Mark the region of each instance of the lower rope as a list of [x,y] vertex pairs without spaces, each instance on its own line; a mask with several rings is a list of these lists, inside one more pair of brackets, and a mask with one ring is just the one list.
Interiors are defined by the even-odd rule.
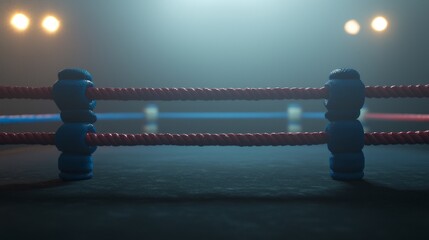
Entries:
[[[86,136],[86,144],[93,146],[125,146],[148,145],[167,145],[190,146],[284,146],[289,145],[293,146],[300,145],[312,145],[325,144],[327,141],[327,136],[325,132],[313,132],[309,133],[306,132],[302,133],[253,133],[237,134],[233,133],[215,134],[202,133],[190,134],[175,134],[161,133],[157,134],[145,133],[141,134],[95,133],[88,133]],[[365,133],[365,145],[383,145],[406,144],[429,144],[429,130],[424,131],[388,132],[381,132]],[[24,133],[10,133],[0,132],[0,144],[28,144],[55,145],[55,133],[30,132]]]
[[142,134],[124,134],[110,133],[104,134],[88,133],[86,139],[88,144],[95,146],[119,146],[150,145],[167,145],[190,146],[269,146],[300,145],[313,145],[326,143],[326,134],[323,132],[317,132],[313,133],[258,133],[252,134],[248,133],[244,134],[236,134],[232,133],[216,134],[201,133],[193,134],[152,134],[148,133]]
[[429,144],[429,130],[424,131],[418,131],[396,132],[381,132],[365,133],[365,145],[382,145],[405,144]]
[[0,144],[29,144],[33,145],[37,144],[42,145],[55,145],[55,133],[49,133],[51,132],[46,133],[42,132],[36,132],[14,133],[10,133],[0,132]]

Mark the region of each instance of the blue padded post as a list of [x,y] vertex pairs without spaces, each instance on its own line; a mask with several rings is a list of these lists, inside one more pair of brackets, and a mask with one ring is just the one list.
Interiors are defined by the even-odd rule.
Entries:
[[345,181],[352,180],[359,180],[363,178],[364,174],[364,155],[362,151],[364,144],[364,133],[362,125],[357,119],[360,114],[360,109],[363,107],[365,99],[365,87],[361,80],[358,72],[352,69],[337,69],[330,73],[329,81],[325,85],[328,91],[328,97],[324,104],[327,109],[325,116],[330,122],[326,128],[328,148],[332,155],[330,158],[331,177],[336,180],[341,180]]
[[94,123],[96,120],[96,115],[91,111],[95,108],[96,102],[87,98],[86,95],[86,91],[88,87],[93,87],[92,76],[86,70],[76,69],[66,69],[58,73],[58,80],[53,87],[53,95],[55,103],[61,111],[61,117],[64,122],[85,122]]
[[61,126],[57,131],[55,135],[55,141],[57,149],[65,153],[76,154],[89,155],[96,151],[96,146],[89,146],[86,142],[85,138],[87,133],[95,133],[95,129],[92,124],[78,123],[66,123]]
[[71,181],[89,179],[93,177],[93,165],[92,154],[97,148],[93,146],[88,146],[85,140],[86,133],[95,132],[95,128],[92,124],[97,120],[96,116],[92,110],[95,108],[95,101],[87,98],[86,93],[87,88],[93,87],[92,76],[86,70],[78,69],[66,69],[58,73],[58,80],[53,87],[53,97],[56,104],[61,111],[61,118],[64,123],[57,131],[55,137],[56,146],[62,153],[59,158],[58,163],[58,167],[60,171],[59,177],[65,181]]

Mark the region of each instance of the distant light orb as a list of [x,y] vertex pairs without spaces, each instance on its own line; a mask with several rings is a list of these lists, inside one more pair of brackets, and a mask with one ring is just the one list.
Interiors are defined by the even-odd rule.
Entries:
[[42,26],[45,30],[45,31],[49,33],[53,33],[57,32],[60,26],[60,22],[56,17],[52,16],[48,16],[44,18],[42,22]]
[[357,20],[352,19],[352,20],[347,21],[344,26],[344,30],[347,31],[345,32],[351,35],[357,35],[360,31],[360,27],[361,29],[359,22],[355,21]]
[[381,32],[387,29],[389,23],[388,22],[386,18],[381,16],[377,16],[379,17],[374,18],[371,24],[371,25],[374,31]]
[[14,29],[15,28],[18,31],[24,31],[28,28],[30,23],[30,19],[25,15],[21,13],[17,13],[13,15],[10,21],[10,23]]

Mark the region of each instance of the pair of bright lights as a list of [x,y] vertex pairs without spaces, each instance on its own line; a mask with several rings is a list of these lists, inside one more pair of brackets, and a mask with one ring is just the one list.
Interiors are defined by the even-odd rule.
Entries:
[[[19,31],[23,31],[27,30],[30,24],[30,19],[25,15],[21,13],[17,13],[11,18],[10,23],[15,29]],[[60,21],[56,17],[52,16],[46,16],[42,22],[42,27],[49,33],[54,33],[59,30],[60,25]],[[373,19],[371,26],[376,32],[381,32],[387,29],[388,25],[388,21],[384,17],[380,16]],[[347,33],[351,35],[357,35],[360,31],[361,27],[358,21],[353,19],[345,22],[344,28]]]
[[[25,14],[19,13],[15,13],[10,20],[10,23],[14,29],[21,32],[27,30],[30,25],[30,19]],[[53,33],[57,32],[60,26],[60,21],[55,17],[50,15],[48,16],[47,16],[42,20],[41,25],[44,30],[49,33]]]
[[[378,16],[373,19],[371,23],[371,26],[374,31],[381,32],[385,31],[387,28],[389,23],[388,22],[386,18],[381,16]],[[345,31],[349,34],[352,35],[357,35],[360,31],[361,27],[358,21],[357,21],[353,19],[348,21],[347,21],[344,26]]]

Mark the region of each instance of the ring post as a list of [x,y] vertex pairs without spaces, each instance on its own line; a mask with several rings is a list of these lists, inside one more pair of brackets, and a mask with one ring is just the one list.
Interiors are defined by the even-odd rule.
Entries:
[[290,103],[287,109],[288,127],[288,132],[300,132],[302,131],[302,127],[301,123],[302,119],[302,106],[296,103]]
[[157,105],[153,103],[150,103],[145,106],[143,110],[144,116],[144,125],[142,128],[143,132],[150,133],[157,133],[158,131],[158,124],[159,114],[159,110]]
[[330,158],[330,174],[333,179],[345,181],[362,179],[364,175],[364,155],[362,150],[364,146],[364,133],[362,125],[358,118],[360,114],[360,109],[363,107],[365,99],[365,87],[360,79],[360,75],[356,70],[350,69],[338,69],[331,72],[329,80],[325,85],[329,93],[325,103],[327,110],[325,116],[330,122],[326,128],[328,148],[332,154]]
[[56,146],[62,153],[58,160],[58,167],[60,171],[59,177],[65,181],[72,181],[90,179],[93,175],[93,167],[92,154],[96,149],[96,147],[88,145],[85,140],[86,134],[95,132],[95,128],[92,124],[97,120],[96,116],[92,110],[94,109],[96,104],[94,100],[91,100],[86,97],[86,89],[93,86],[91,74],[85,70],[79,69],[65,69],[58,73],[58,80],[53,87],[53,97],[56,104],[61,111],[61,118],[64,123],[57,131],[55,135],[55,142]]

